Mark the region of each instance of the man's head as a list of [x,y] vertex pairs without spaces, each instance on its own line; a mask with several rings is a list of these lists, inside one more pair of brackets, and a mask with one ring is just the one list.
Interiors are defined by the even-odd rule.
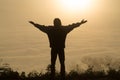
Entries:
[[54,21],[54,26],[56,27],[60,27],[61,25],[61,20],[59,18],[55,18]]

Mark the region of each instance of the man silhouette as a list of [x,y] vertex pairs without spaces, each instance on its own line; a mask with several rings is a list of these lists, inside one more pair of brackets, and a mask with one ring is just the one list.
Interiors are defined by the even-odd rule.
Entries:
[[65,62],[64,64],[65,59],[64,50],[65,46],[65,42],[67,34],[75,28],[80,26],[80,25],[85,23],[88,21],[83,19],[81,22],[76,23],[66,26],[62,26],[61,21],[59,18],[55,18],[54,21],[54,25],[52,26],[46,26],[35,23],[31,21],[28,21],[37,28],[39,29],[48,35],[50,45],[51,51],[51,80],[56,80],[54,79],[55,77],[55,64],[57,57],[58,54],[59,58],[59,59],[61,66],[60,75],[61,73],[61,80],[65,80]]

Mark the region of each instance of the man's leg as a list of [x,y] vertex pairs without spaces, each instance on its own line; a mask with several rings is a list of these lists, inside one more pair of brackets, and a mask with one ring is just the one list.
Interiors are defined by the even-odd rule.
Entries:
[[57,57],[57,53],[56,49],[53,49],[52,47],[51,52],[51,80],[55,80],[55,64]]
[[63,47],[63,49],[59,49],[58,55],[59,53],[59,58],[61,66],[61,73],[60,71],[61,76],[61,80],[65,80],[65,63],[64,65],[65,60],[64,49]]

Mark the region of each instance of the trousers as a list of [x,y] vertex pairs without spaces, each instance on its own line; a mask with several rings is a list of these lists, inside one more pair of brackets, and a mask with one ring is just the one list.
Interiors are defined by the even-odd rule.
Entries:
[[65,62],[64,64],[65,60],[64,48],[51,48],[51,80],[55,80],[55,65],[57,57],[57,54],[59,56],[60,66],[60,72],[61,78],[60,76],[61,80],[65,80]]

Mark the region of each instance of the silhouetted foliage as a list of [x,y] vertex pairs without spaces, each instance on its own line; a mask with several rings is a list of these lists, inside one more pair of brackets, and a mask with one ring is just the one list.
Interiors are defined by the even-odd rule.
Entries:
[[[76,65],[76,68],[75,68],[68,73],[65,74],[65,80],[120,80],[120,66],[117,68],[116,69],[111,66],[111,61],[110,61],[112,59],[109,59],[109,60],[105,65],[107,66],[105,68],[107,69],[100,70],[102,69],[98,70],[93,69],[95,68],[95,65],[86,64],[88,67],[84,72],[79,70],[79,65]],[[51,65],[48,65],[46,68],[46,72],[42,73],[44,72],[40,72],[33,70],[35,71],[32,71],[27,74],[25,73],[27,72],[23,72],[19,73],[18,71],[14,71],[9,65],[10,64],[5,63],[5,64],[2,65],[4,66],[0,66],[0,80],[50,80],[51,72]],[[55,80],[60,80],[61,77],[59,72],[56,72],[55,75]],[[108,60],[108,58],[106,59]]]
[[[100,71],[94,71],[93,68],[95,66],[89,66],[87,70],[84,72],[82,72],[82,73],[76,70],[72,70],[68,73],[66,73],[66,80],[120,80],[120,69],[118,70],[112,69],[109,65],[108,67],[109,71],[108,69],[106,73],[104,70]],[[34,71],[33,71],[26,75],[26,73],[24,72],[23,71],[20,75],[17,71],[13,71],[11,68],[10,71],[0,73],[0,80],[50,80],[50,65],[48,65],[45,73]],[[57,71],[55,77],[56,80],[60,80],[60,75]]]

